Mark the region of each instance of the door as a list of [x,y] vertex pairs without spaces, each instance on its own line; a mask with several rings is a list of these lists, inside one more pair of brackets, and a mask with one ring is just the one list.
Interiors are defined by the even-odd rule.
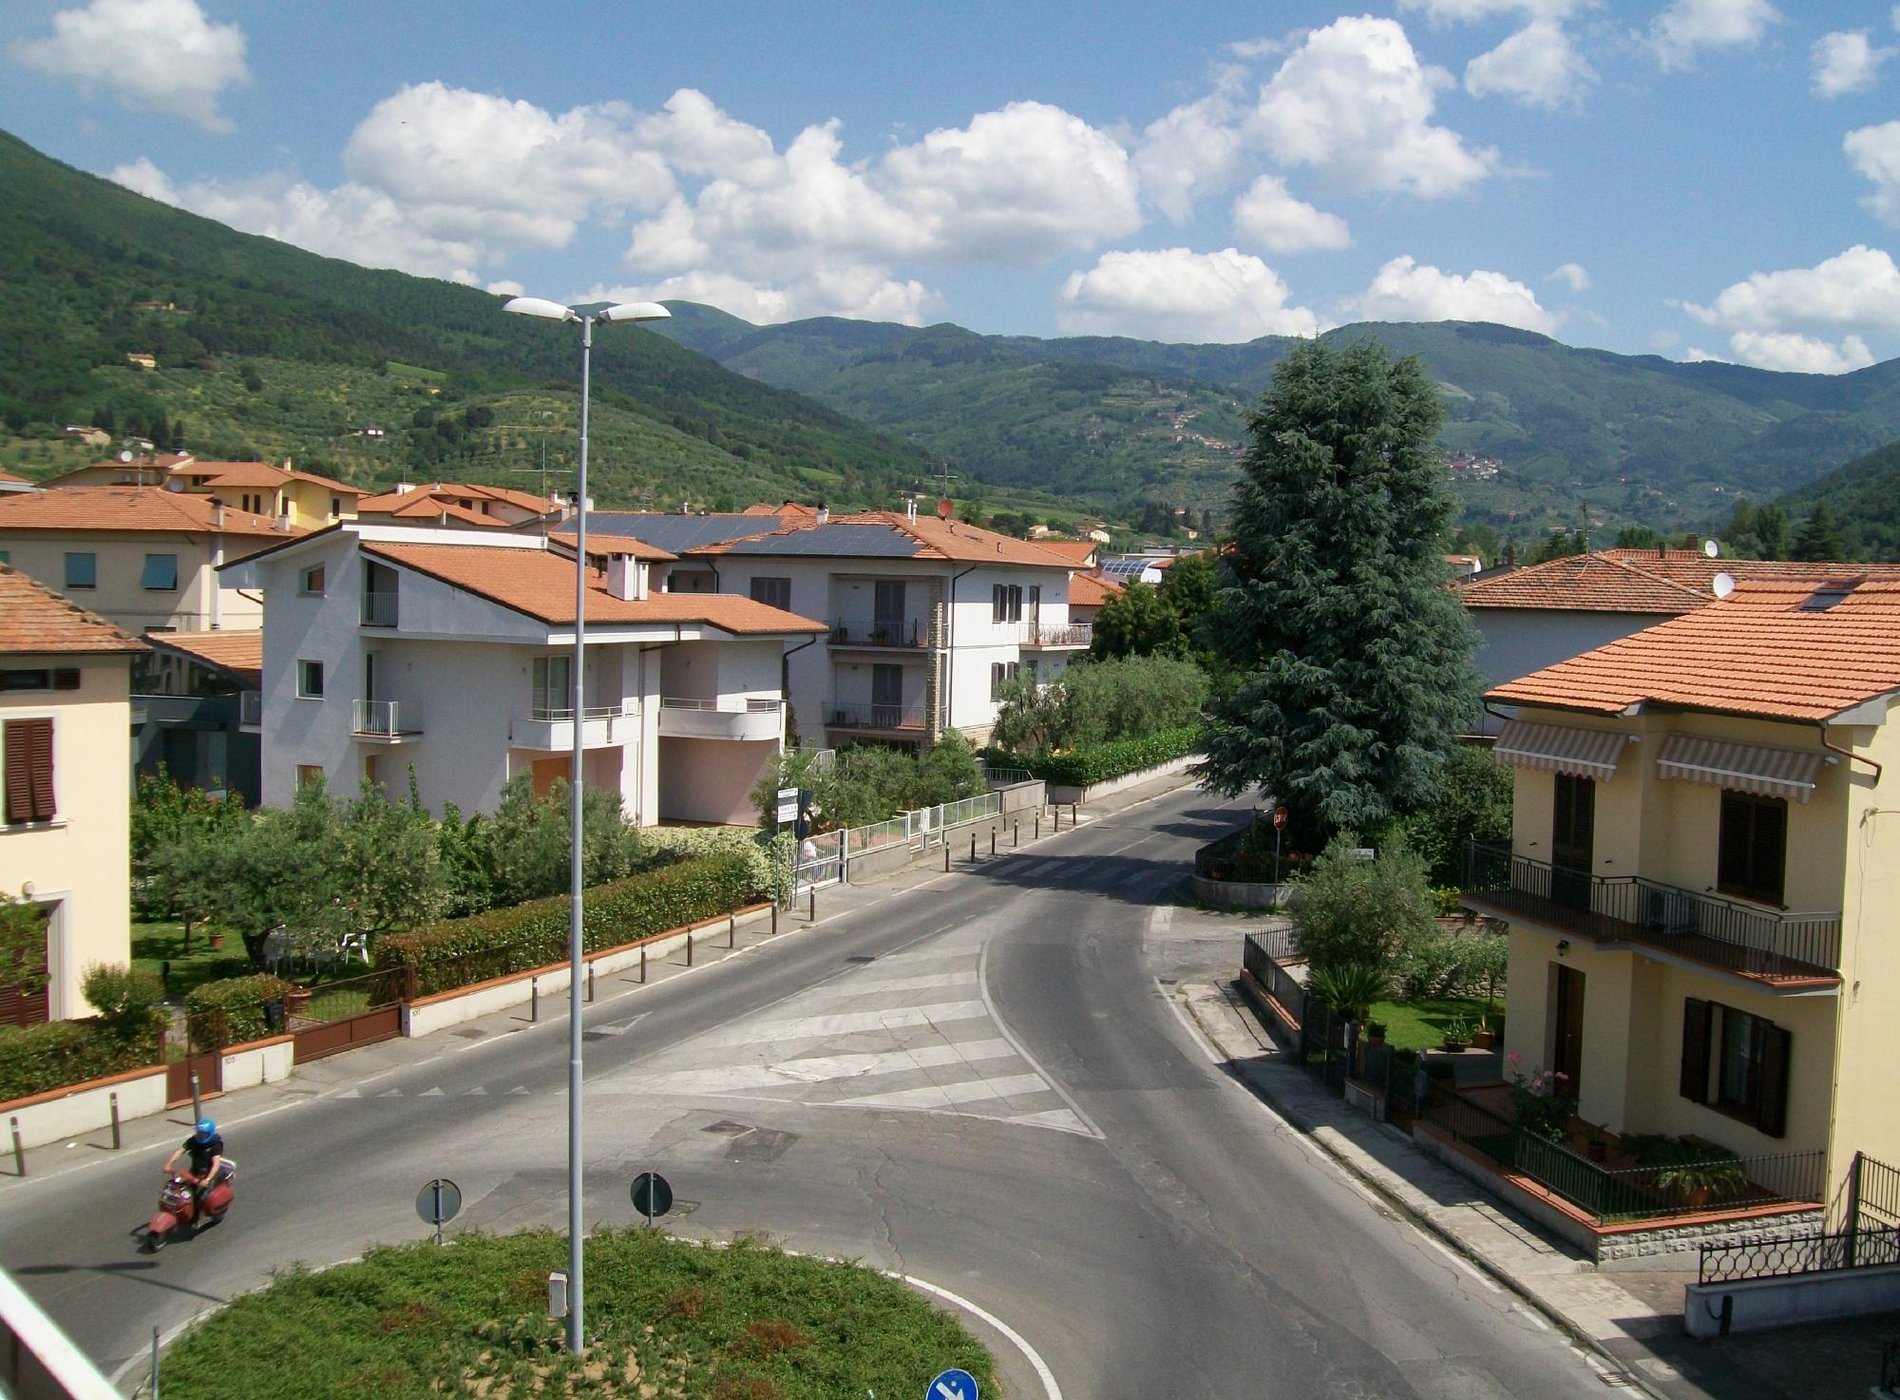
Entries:
[[874,611],[872,641],[889,645],[902,644],[905,639],[906,587],[904,581],[876,581],[874,588]]
[[1042,589],[1040,585],[1031,585],[1028,590],[1027,607],[1027,636],[1034,641],[1040,641],[1040,609]]
[[1568,1077],[1562,1090],[1573,1097],[1579,1093],[1583,1030],[1585,975],[1567,964],[1559,963],[1555,966],[1554,1014],[1552,1022],[1552,1047],[1550,1061],[1553,1070]]
[[872,723],[875,728],[896,728],[902,724],[902,668],[894,665],[875,665],[872,669]]
[[1560,773],[1556,778],[1552,846],[1551,899],[1557,904],[1583,910],[1591,909],[1591,872],[1593,868],[1594,780]]

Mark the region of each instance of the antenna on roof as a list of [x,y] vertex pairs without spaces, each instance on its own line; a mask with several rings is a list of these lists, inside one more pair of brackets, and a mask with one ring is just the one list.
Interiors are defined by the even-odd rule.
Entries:
[[1736,581],[1733,576],[1726,572],[1717,572],[1712,581],[1712,590],[1715,597],[1719,600],[1727,598],[1734,590],[1736,586]]
[[1707,557],[1712,559],[1719,557],[1719,545],[1715,539],[1711,538],[1704,541],[1703,551]]

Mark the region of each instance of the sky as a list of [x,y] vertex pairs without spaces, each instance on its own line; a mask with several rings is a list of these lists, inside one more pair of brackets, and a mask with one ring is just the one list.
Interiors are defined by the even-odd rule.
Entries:
[[1900,5],[1846,0],[1386,0],[1372,4],[953,1],[452,4],[442,0],[8,0],[0,9],[0,126],[54,158],[224,223],[358,263],[569,301],[687,298],[762,324],[829,315],[1027,335],[1109,334],[1178,342],[1240,342],[1364,321],[1486,320],[1541,332],[1576,346],[1836,374],[1900,355]]

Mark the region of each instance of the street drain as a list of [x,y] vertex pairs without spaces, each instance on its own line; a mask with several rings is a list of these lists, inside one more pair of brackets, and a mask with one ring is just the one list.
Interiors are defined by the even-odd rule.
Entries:
[[846,958],[846,962],[858,964],[866,964],[874,962],[876,959],[875,955],[851,955]]

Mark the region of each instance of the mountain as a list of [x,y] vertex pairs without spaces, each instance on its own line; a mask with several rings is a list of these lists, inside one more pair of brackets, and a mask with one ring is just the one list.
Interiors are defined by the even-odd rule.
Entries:
[[[1476,323],[1367,324],[1331,331],[1336,339],[1376,338],[1398,355],[1418,354],[1440,388],[1447,415],[1442,438],[1468,518],[1524,535],[1587,516],[1596,531],[1636,522],[1664,529],[1710,526],[1727,518],[1737,495],[1767,501],[1900,436],[1900,360],[1841,376],[1801,375],[1573,348],[1540,334]],[[1173,345],[1118,338],[990,337],[945,324],[919,329],[826,319],[766,327],[681,316],[663,331],[738,371],[812,397],[999,483],[1039,482],[1108,502],[1146,496],[1220,510],[1233,475],[1247,409],[1293,341],[1272,337],[1241,345]]]
[[1806,518],[1817,502],[1825,501],[1854,559],[1900,560],[1900,440],[1885,445],[1795,490],[1777,502],[1797,525]]
[[[0,377],[0,417],[15,436],[0,447],[5,466],[37,477],[92,455],[58,432],[67,423],[94,423],[165,444],[183,428],[184,444],[202,458],[267,456],[371,486],[420,475],[460,476],[531,488],[537,473],[556,487],[571,468],[577,434],[579,337],[571,328],[504,315],[496,296],[465,286],[357,266],[235,231],[57,163],[3,132],[0,139]],[[826,497],[843,504],[890,504],[896,491],[934,470],[926,448],[865,428],[834,409],[727,369],[643,327],[602,329],[593,354],[590,490],[605,505]]]

